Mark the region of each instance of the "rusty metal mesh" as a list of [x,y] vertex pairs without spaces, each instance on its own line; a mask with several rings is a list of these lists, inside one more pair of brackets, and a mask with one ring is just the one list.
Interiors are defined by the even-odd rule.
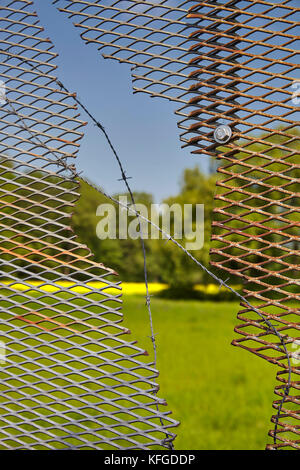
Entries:
[[171,429],[177,424],[164,409],[165,401],[157,397],[157,371],[146,357],[146,352],[138,347],[135,342],[123,338],[131,332],[122,325],[121,283],[115,279],[115,272],[94,262],[87,247],[79,244],[69,226],[72,208],[79,197],[75,168],[72,159],[78,150],[82,127],[72,95],[57,89],[54,64],[56,55],[50,40],[45,38],[31,2],[27,0],[2,0],[0,8],[0,37],[1,45],[0,76],[6,88],[6,96],[2,93],[0,111],[0,250],[1,254],[0,303],[0,339],[7,352],[0,369],[0,449],[169,449],[175,436]]
[[[185,146],[192,146],[194,154],[218,156],[221,160],[217,187],[212,256],[212,264],[242,279],[244,283],[244,296],[275,326],[288,348],[288,359],[282,344],[257,313],[244,305],[238,316],[241,323],[235,330],[240,336],[232,343],[254,353],[279,366],[277,393],[278,398],[274,403],[274,430],[270,432],[274,443],[267,448],[300,448],[299,407],[300,368],[295,365],[299,355],[292,347],[299,345],[299,159],[299,136],[294,89],[299,59],[297,49],[299,9],[295,0],[276,1],[252,0],[223,0],[200,2],[191,1],[181,2],[167,1],[153,2],[127,1],[103,2],[55,0],[61,9],[72,17],[86,42],[95,44],[105,52],[104,56],[131,64],[135,91],[141,91],[181,103],[179,127],[183,130],[181,138]],[[229,125],[234,135],[228,143],[221,145],[214,140],[214,132],[219,125]]]

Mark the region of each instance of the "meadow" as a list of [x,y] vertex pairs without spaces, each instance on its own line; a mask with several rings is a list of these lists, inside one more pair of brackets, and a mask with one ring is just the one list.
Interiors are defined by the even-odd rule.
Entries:
[[[233,302],[220,303],[192,301],[177,301],[161,299],[153,297],[151,302],[158,348],[158,365],[160,372],[160,396],[167,400],[169,409],[173,411],[173,417],[181,422],[175,444],[175,449],[263,449],[270,440],[267,433],[272,427],[270,419],[273,412],[272,405],[276,371],[275,367],[239,348],[235,348],[230,344],[235,335],[233,328],[237,324],[236,315],[239,305]],[[151,352],[151,346],[148,316],[143,296],[124,295],[125,322],[132,331],[133,339],[138,339],[140,345]]]

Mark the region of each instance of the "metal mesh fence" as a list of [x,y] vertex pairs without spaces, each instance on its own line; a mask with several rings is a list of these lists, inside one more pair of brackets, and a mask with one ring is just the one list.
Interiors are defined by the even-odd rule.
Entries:
[[[299,174],[300,129],[297,125],[297,111],[293,86],[297,77],[299,55],[296,51],[296,13],[295,2],[237,2],[222,2],[217,7],[216,2],[203,2],[192,8],[189,16],[199,20],[198,43],[199,63],[198,77],[202,79],[198,86],[197,110],[192,113],[197,122],[205,121],[212,129],[221,124],[229,125],[233,134],[231,140],[218,147],[217,151],[221,153],[223,162],[220,168],[215,213],[212,256],[214,266],[243,278],[245,298],[273,323],[285,340],[291,359],[289,365],[282,345],[259,316],[244,303],[238,317],[241,323],[235,330],[241,336],[232,343],[259,355],[283,369],[278,375],[280,385],[275,389],[279,399],[274,402],[274,408],[278,413],[272,419],[276,428],[269,433],[274,439],[269,448],[288,447],[299,448],[299,373],[296,344],[299,340]],[[197,139],[198,153],[202,152],[202,143]],[[292,364],[292,378],[288,379]]]
[[242,323],[235,329],[239,336],[233,343],[264,358],[280,367],[277,377],[279,384],[274,392],[279,396],[274,403],[274,430],[270,432],[274,443],[267,448],[300,448],[299,403],[299,316],[299,131],[297,125],[297,77],[299,57],[297,50],[299,9],[295,0],[276,1],[232,0],[174,2],[170,1],[152,2],[128,1],[102,2],[56,0],[62,10],[74,19],[83,39],[88,43],[93,43],[105,51],[105,56],[131,64],[135,91],[142,91],[154,96],[162,96],[181,104],[177,113],[180,117],[179,127],[183,130],[181,138],[185,146],[192,146],[194,154],[218,156],[221,160],[216,198],[212,256],[213,265],[241,278],[244,283],[244,295],[275,328],[277,335],[255,311],[245,304],[237,317]]
[[82,135],[82,125],[72,95],[57,89],[55,71],[55,54],[50,40],[45,38],[31,2],[27,0],[2,0],[0,8],[0,36],[1,46],[0,75],[2,83],[0,114],[0,220],[1,277],[0,282],[0,337],[2,348],[0,375],[0,449],[169,449],[175,436],[171,429],[178,424],[164,409],[165,401],[157,397],[157,371],[146,357],[146,352],[138,347],[135,342],[123,338],[131,332],[122,325],[121,283],[117,281],[112,270],[94,262],[87,247],[78,243],[69,225],[72,208],[79,197],[76,169],[71,159],[76,155]]

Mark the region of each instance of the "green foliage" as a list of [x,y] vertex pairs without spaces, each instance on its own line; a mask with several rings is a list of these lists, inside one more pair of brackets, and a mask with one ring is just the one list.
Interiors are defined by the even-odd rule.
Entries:
[[[100,204],[106,204],[110,202],[99,192],[85,182],[81,180],[80,190],[81,196],[76,206],[72,219],[72,226],[80,241],[88,245],[94,255],[95,260],[107,266],[116,270],[124,281],[138,281],[143,280],[143,257],[140,240],[120,240],[119,238],[111,240],[111,239],[100,240],[97,236],[96,229],[100,219],[96,214],[97,209]],[[135,198],[137,203],[142,203],[148,205],[152,204],[152,196],[145,193],[134,193]],[[116,207],[117,227],[119,226],[119,211]]]
[[[273,261],[267,264],[266,259],[261,256],[262,251],[271,258],[276,259],[287,246],[299,252],[299,243],[295,241],[291,242],[289,236],[299,234],[299,227],[295,222],[299,222],[299,180],[300,174],[299,165],[299,129],[295,127],[287,130],[283,128],[267,133],[246,138],[239,142],[239,147],[244,150],[235,152],[236,165],[224,163],[226,170],[220,177],[220,184],[226,179],[226,184],[218,186],[218,194],[226,194],[225,199],[216,201],[216,207],[223,209],[225,213],[217,213],[214,220],[225,225],[225,229],[218,227],[216,230],[219,237],[225,234],[226,242],[214,242],[213,247],[222,250],[228,249],[228,242],[244,244],[249,249],[255,250],[250,258],[253,265],[250,273],[252,277],[260,276],[262,272],[255,268],[260,262],[265,262],[264,267],[272,271],[277,271],[283,268],[280,264]],[[231,247],[227,254],[239,257],[245,254],[244,250],[239,247]],[[240,269],[241,265],[232,261],[226,265],[234,270]],[[291,265],[298,262],[295,257],[286,258]],[[273,276],[272,283],[281,282]],[[234,232],[229,234],[228,226]],[[267,241],[272,246],[265,246]],[[215,255],[214,262],[219,259]],[[236,202],[243,203],[240,207]],[[296,210],[290,210],[291,205]],[[283,130],[282,135],[277,132]],[[253,238],[250,243],[248,238]]]
[[[6,231],[1,233],[6,239],[2,243],[2,247],[7,251],[2,254],[2,261],[7,262],[2,264],[2,272],[6,273],[15,270],[16,265],[20,270],[17,274],[20,279],[23,275],[22,268],[26,268],[33,276],[42,270],[37,264],[43,259],[44,266],[60,270],[59,261],[51,260],[51,256],[57,255],[53,246],[59,242],[62,250],[68,250],[70,232],[68,228],[68,214],[76,197],[77,182],[67,181],[62,177],[35,170],[23,171],[20,165],[14,165],[14,161],[8,157],[0,157],[0,170],[2,177],[2,182],[0,190],[0,197],[2,217],[2,224]],[[30,262],[24,259],[31,249]],[[47,261],[43,254],[49,255]],[[9,262],[13,262],[13,266],[9,266]],[[61,229],[64,224],[67,229]],[[60,237],[66,239],[61,241]]]
[[[164,201],[170,205],[177,203],[182,207],[186,204],[204,204],[205,213],[204,216],[205,223],[204,228],[204,246],[199,250],[193,251],[193,255],[203,264],[209,266],[209,255],[211,232],[211,226],[214,196],[216,179],[216,175],[204,175],[197,166],[194,168],[185,170],[182,178],[180,191],[177,196],[171,197]],[[153,243],[153,250],[158,263],[162,281],[166,283],[170,284],[171,288],[179,286],[188,288],[195,284],[207,282],[209,280],[207,275],[201,270],[181,251],[171,243],[159,240]],[[178,241],[184,245],[187,240],[183,239]]]

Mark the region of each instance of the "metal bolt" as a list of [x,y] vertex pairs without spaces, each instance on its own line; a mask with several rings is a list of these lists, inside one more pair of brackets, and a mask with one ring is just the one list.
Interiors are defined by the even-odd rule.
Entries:
[[223,143],[227,143],[230,139],[232,136],[232,131],[230,127],[226,125],[221,125],[217,127],[214,132],[214,138],[216,142],[221,144]]

